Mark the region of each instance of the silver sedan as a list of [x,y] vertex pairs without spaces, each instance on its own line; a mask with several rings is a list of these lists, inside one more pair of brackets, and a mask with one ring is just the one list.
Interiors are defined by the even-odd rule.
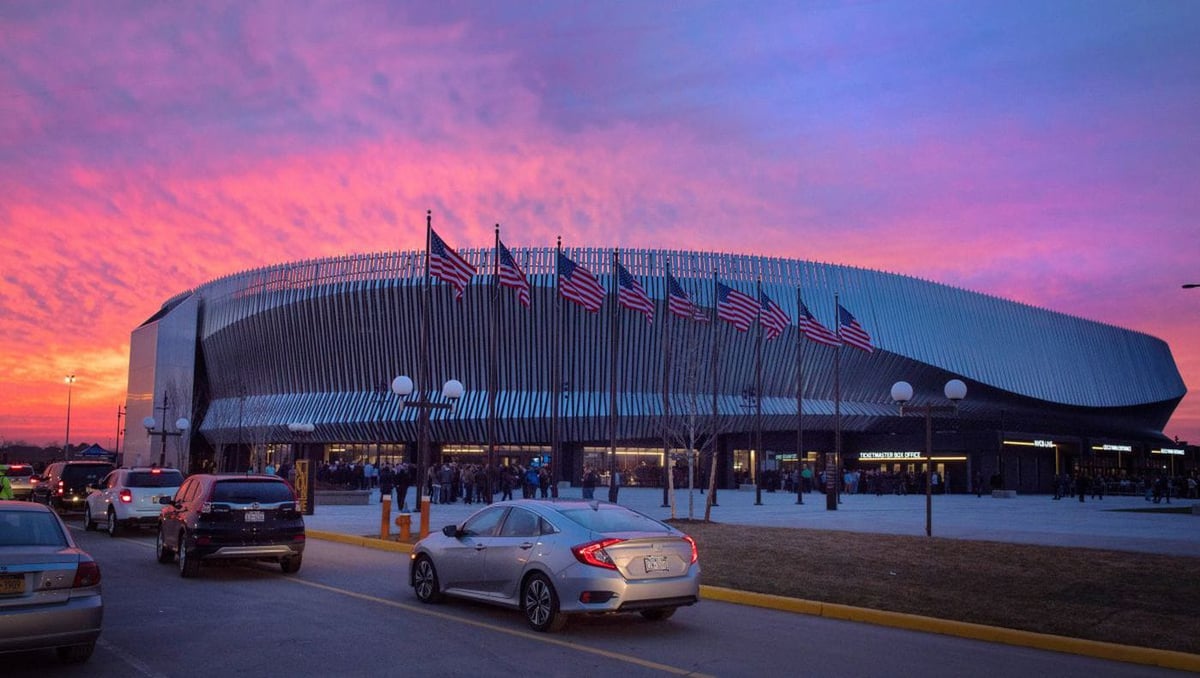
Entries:
[[699,600],[700,573],[695,542],[690,537],[666,524],[616,504],[574,500],[519,500],[493,504],[475,513],[460,525],[450,525],[418,542],[411,553],[409,579],[420,602],[435,603],[445,595],[486,602],[521,610],[532,628],[539,631],[561,630],[569,615],[636,611],[649,620],[667,620],[678,607],[693,604]]
[[81,662],[90,658],[101,629],[103,607],[100,588],[100,568],[89,555],[77,547],[61,519],[44,504],[18,501],[0,501],[0,653],[55,648],[60,659],[66,662]]

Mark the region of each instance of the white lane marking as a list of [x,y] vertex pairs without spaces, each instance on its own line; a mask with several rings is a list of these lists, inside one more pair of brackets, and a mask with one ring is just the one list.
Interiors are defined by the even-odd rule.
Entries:
[[155,671],[136,657],[113,644],[108,642],[102,638],[97,641],[98,646],[111,653],[127,664],[140,675],[149,678],[168,678],[167,674],[162,674]]

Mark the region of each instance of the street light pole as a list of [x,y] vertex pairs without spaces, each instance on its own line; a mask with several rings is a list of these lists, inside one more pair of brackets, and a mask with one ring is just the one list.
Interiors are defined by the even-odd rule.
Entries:
[[945,384],[944,391],[945,397],[955,403],[951,406],[940,406],[929,403],[913,409],[906,404],[913,398],[913,388],[908,382],[900,381],[895,383],[891,390],[891,398],[900,405],[900,415],[904,416],[914,410],[925,417],[926,501],[926,535],[932,537],[932,483],[933,469],[932,446],[932,418],[935,413],[957,413],[957,403],[965,397],[967,389],[965,383],[957,379],[952,379]]
[[165,467],[166,443],[168,437],[182,437],[190,425],[189,420],[182,417],[176,420],[175,424],[177,430],[173,431],[167,430],[166,423],[167,412],[170,406],[168,394],[164,391],[163,404],[153,409],[162,411],[162,424],[156,431],[155,427],[159,425],[153,416],[147,416],[142,420],[149,436],[159,436],[161,440],[161,449],[158,464],[160,468]]
[[402,375],[396,377],[391,384],[392,391],[402,398],[401,403],[402,407],[414,407],[418,409],[418,455],[417,490],[421,517],[420,522],[420,537],[423,538],[429,534],[429,516],[431,500],[427,490],[426,475],[430,466],[429,429],[431,411],[436,409],[447,410],[452,409],[456,401],[463,396],[464,389],[463,384],[455,379],[448,380],[443,386],[442,396],[451,402],[433,401],[419,394],[414,401],[409,398],[414,392],[414,383],[410,377]]
[[70,460],[70,424],[72,388],[76,378],[74,374],[70,374],[65,377],[65,381],[68,386],[68,398],[66,418],[66,425],[64,449],[64,458]]

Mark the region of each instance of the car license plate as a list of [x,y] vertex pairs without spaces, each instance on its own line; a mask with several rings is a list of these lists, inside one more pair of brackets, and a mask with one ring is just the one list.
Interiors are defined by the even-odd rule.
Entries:
[[264,522],[264,512],[257,510],[247,510],[244,518],[245,522]]
[[669,571],[667,556],[663,555],[664,556],[644,556],[645,570],[648,573],[652,572]]
[[5,595],[20,594],[24,593],[24,581],[25,579],[23,575],[0,576],[0,595]]

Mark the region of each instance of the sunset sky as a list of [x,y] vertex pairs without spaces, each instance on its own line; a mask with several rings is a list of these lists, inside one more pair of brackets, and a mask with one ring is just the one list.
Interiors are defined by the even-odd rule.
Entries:
[[[536,1],[150,2],[10,0],[0,10],[0,443],[63,444],[68,393],[63,376],[74,373],[70,440],[112,446],[126,386],[130,333],[170,296],[228,273],[303,258],[423,247],[424,211],[432,208],[438,233],[458,248],[489,246],[498,221],[509,246],[551,246],[559,233],[569,245],[698,249],[810,259],[905,273],[1148,333],[1169,342],[1186,384],[1200,385],[1200,289],[1182,290],[1181,283],[1200,282],[1200,3],[1189,0],[868,2]],[[1200,399],[1187,396],[1165,433],[1200,444]]]

